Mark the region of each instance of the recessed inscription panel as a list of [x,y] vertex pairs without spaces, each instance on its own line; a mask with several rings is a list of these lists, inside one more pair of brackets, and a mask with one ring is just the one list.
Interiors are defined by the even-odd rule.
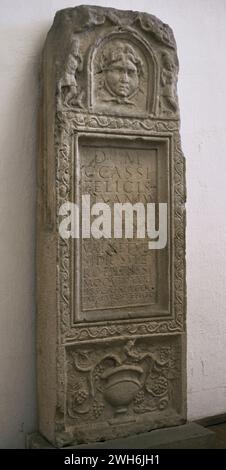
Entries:
[[[124,437],[149,431],[156,428],[174,426],[186,422],[186,368],[185,345],[186,341],[185,242],[185,198],[184,163],[180,140],[177,89],[178,61],[175,40],[171,28],[150,14],[82,5],[57,12],[44,48],[42,133],[40,144],[40,178],[38,204],[38,360],[39,432],[55,447],[64,447]],[[137,231],[140,226],[133,205],[159,204],[168,203],[168,237],[166,247],[164,237],[159,251],[149,249],[150,237],[137,238]],[[121,220],[122,237],[114,237],[114,204],[130,204],[133,236],[124,233],[127,220],[124,214]],[[163,212],[158,212],[155,227],[157,232],[162,222]],[[96,204],[101,204],[109,223],[105,224]],[[88,237],[90,228],[100,234],[102,229],[102,238]],[[89,204],[87,213],[83,215],[83,208]]]
[[[92,234],[90,238],[80,238],[79,246],[76,251],[77,260],[79,253],[81,275],[77,287],[80,292],[80,300],[76,307],[76,319],[98,320],[115,319],[169,314],[169,239],[166,248],[159,250],[150,250],[148,244],[149,240],[145,226],[145,238],[137,238],[138,220],[139,214],[135,209],[132,213],[133,227],[133,238],[125,238],[126,215],[122,216],[122,238],[115,238],[114,233],[116,220],[114,210],[117,203],[134,205],[140,203],[143,207],[146,215],[147,203],[156,203],[156,213],[159,202],[169,202],[168,159],[168,146],[166,141],[154,140],[119,138],[93,138],[84,136],[79,138],[80,179],[80,185],[76,184],[80,189],[80,203],[82,207],[82,196],[90,195],[90,209],[92,214],[92,208],[95,203],[105,203],[109,208],[109,218],[111,234],[109,238],[109,232],[105,234],[108,238],[95,239]],[[90,215],[90,225],[97,219],[97,215]],[[98,226],[103,230],[103,225]]]
[[82,310],[114,309],[122,307],[128,307],[150,305],[156,304],[157,300],[157,272],[153,267],[156,262],[156,254],[147,249],[147,242],[137,242],[129,240],[116,241],[108,240],[104,240],[102,244],[98,241],[89,241],[83,242],[83,263],[82,302]]

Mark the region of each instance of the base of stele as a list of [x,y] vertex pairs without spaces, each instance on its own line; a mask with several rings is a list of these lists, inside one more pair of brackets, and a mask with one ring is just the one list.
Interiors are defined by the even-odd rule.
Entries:
[[[123,438],[88,444],[82,444],[75,446],[68,446],[63,449],[213,449],[215,446],[215,433],[195,423],[189,423],[182,425],[168,428],[160,429]],[[33,433],[28,435],[27,440],[27,449],[54,449],[54,446],[38,433]]]

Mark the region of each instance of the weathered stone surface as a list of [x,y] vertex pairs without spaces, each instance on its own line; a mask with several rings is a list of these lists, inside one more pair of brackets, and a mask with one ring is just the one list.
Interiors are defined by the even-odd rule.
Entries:
[[[214,432],[195,423],[189,423],[171,428],[160,429],[137,435],[103,442],[98,442],[92,445],[86,444],[79,445],[75,447],[67,447],[67,449],[129,449],[214,449],[216,445],[216,435]],[[55,448],[38,433],[34,433],[28,436],[27,447],[31,449],[34,448],[38,449],[42,448]]]
[[[176,87],[178,70],[176,47],[171,29],[153,16],[144,13],[122,11],[99,7],[80,6],[57,12],[44,49],[42,127],[39,181],[38,242],[37,256],[38,272],[38,365],[39,430],[55,447],[67,446],[126,436],[162,427],[178,425],[186,421],[185,298],[185,210],[184,160],[181,149],[179,131],[179,113]],[[112,208],[114,203],[156,203],[163,202],[168,204],[168,239],[166,247],[160,250],[148,250],[148,238],[61,239],[58,229],[61,219],[59,211],[63,203],[70,201],[80,204],[83,194],[89,194],[91,203],[105,202]]]

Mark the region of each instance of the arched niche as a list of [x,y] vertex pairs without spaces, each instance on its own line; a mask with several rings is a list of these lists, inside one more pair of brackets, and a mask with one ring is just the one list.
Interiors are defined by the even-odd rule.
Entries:
[[157,64],[153,52],[144,39],[140,37],[135,33],[121,32],[117,32],[104,37],[99,38],[95,45],[92,47],[88,58],[89,100],[89,108],[92,112],[104,114],[142,115],[154,115],[156,111],[157,99],[157,73],[158,75]]

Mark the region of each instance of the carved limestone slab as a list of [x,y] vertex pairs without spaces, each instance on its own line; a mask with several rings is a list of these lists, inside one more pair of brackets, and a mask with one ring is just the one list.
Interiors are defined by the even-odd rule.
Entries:
[[[162,427],[180,424],[186,421],[186,334],[185,323],[186,303],[185,280],[185,170],[180,141],[177,89],[178,61],[174,36],[169,26],[150,14],[90,6],[81,6],[58,11],[47,37],[43,57],[43,103],[41,113],[42,126],[39,165],[37,272],[38,321],[38,371],[39,431],[54,445],[58,447],[115,438]],[[146,221],[144,237],[137,234],[143,228],[139,226],[138,212],[148,205],[152,209],[158,206],[156,220],[160,222],[160,204],[167,206],[165,245],[159,249],[149,249],[150,239]],[[118,208],[136,206],[137,214],[132,223],[133,235],[121,236],[113,226]],[[76,237],[72,232],[72,221],[68,226],[68,236],[61,236],[62,217],[70,214],[70,204],[76,205]],[[98,223],[93,207],[108,207],[108,226]],[[122,219],[122,231],[126,229],[126,219]],[[99,237],[93,235],[102,232]]]

